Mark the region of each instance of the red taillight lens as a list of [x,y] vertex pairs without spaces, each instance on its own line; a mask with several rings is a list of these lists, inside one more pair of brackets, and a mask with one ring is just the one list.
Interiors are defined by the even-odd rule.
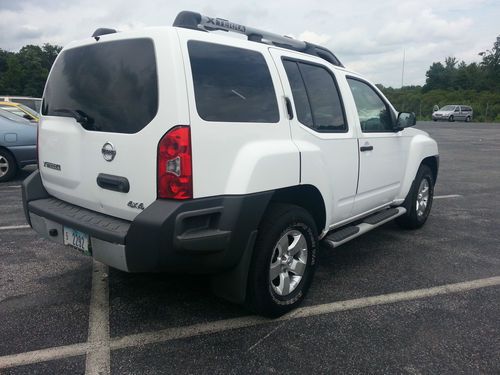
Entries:
[[158,192],[158,198],[173,199],[189,199],[193,197],[192,178],[191,146],[190,131],[189,126],[177,126],[165,134],[160,141],[158,147],[158,172],[157,176]]

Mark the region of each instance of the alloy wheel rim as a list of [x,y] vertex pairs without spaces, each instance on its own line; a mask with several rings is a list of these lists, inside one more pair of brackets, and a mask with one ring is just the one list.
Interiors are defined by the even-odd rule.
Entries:
[[425,213],[429,203],[430,186],[428,181],[425,177],[421,182],[418,190],[416,204],[416,208],[417,216],[420,217],[424,216]]
[[7,159],[3,156],[0,155],[0,177],[2,177],[6,175],[8,173],[9,169],[9,163]]
[[293,229],[287,231],[279,240],[274,247],[269,269],[269,281],[274,292],[280,296],[286,296],[294,291],[302,280],[307,265],[308,253],[308,246],[304,235],[298,230]]

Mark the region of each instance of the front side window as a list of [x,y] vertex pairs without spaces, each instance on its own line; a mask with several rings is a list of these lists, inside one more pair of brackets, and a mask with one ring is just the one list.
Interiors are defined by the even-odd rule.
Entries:
[[351,78],[347,79],[356,105],[361,128],[363,132],[386,132],[394,130],[393,122],[390,109],[388,106],[374,90],[371,86],[359,80]]
[[193,78],[196,106],[199,115],[204,121],[234,122],[278,123],[279,119],[279,112],[276,95],[270,73],[266,62],[261,53],[249,50],[228,46],[198,41],[188,41],[188,48]]
[[343,132],[347,131],[347,127],[340,97],[336,84],[332,75],[324,68],[320,66],[296,61],[284,60],[283,62],[292,91],[298,119],[301,123],[319,132]]

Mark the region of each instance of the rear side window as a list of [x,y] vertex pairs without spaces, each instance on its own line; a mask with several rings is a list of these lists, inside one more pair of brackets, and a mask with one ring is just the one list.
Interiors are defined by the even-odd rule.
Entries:
[[276,96],[270,73],[265,59],[259,52],[228,46],[197,41],[188,41],[188,48],[194,85],[196,105],[199,116],[205,121],[275,123],[279,121],[279,113]]
[[284,60],[283,62],[292,91],[298,119],[301,123],[319,132],[343,132],[348,131],[341,100],[337,86],[331,73],[321,66],[300,62],[288,60]]
[[88,130],[131,134],[140,131],[155,117],[158,107],[158,95],[156,61],[153,40],[145,38],[140,38],[92,44],[63,51],[52,68],[44,95],[42,110],[43,115],[83,118],[82,126]]

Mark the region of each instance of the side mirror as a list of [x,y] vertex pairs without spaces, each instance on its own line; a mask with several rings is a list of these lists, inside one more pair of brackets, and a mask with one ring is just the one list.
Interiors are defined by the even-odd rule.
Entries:
[[415,113],[411,112],[401,112],[398,114],[396,126],[396,131],[402,130],[402,129],[416,125],[416,117]]

